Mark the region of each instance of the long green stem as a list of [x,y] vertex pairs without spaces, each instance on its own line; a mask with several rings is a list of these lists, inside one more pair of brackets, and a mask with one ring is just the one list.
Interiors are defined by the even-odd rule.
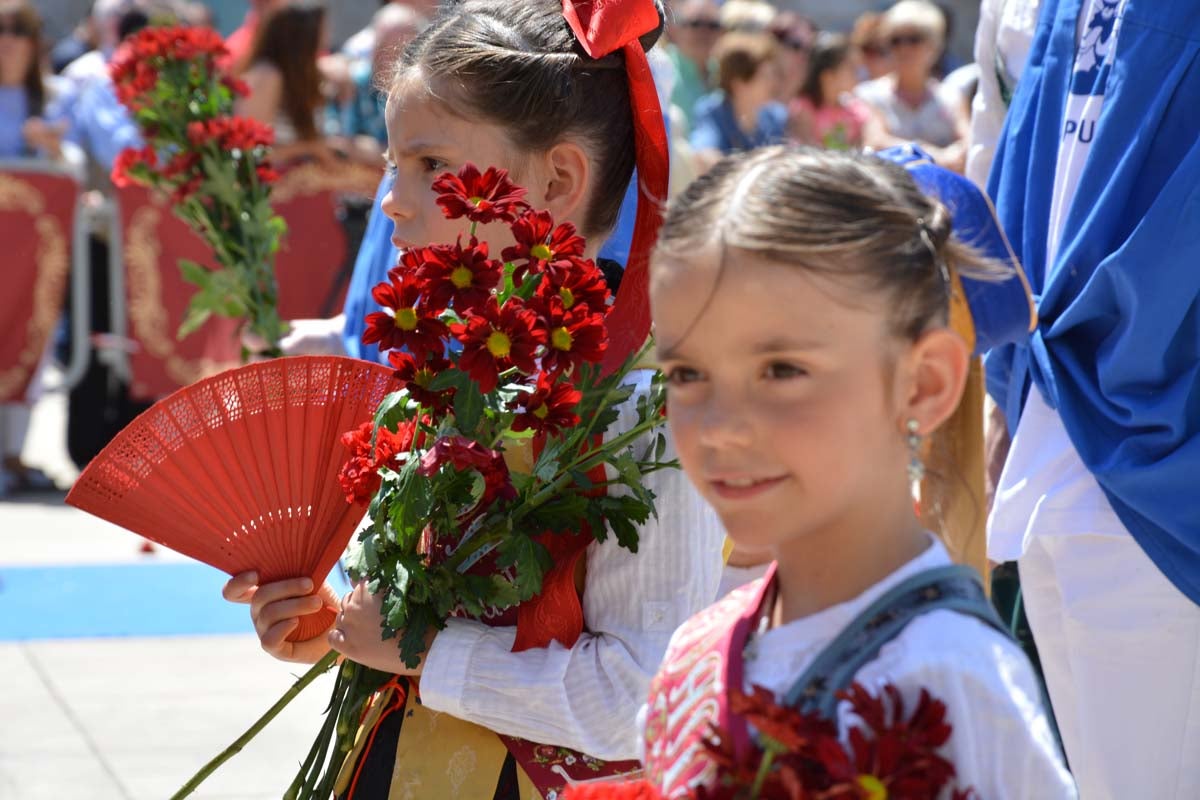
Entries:
[[239,752],[305,688],[314,680],[329,669],[336,661],[338,654],[331,650],[299,679],[243,734],[213,759],[206,764],[179,790],[169,800],[179,800],[192,794],[209,775]]

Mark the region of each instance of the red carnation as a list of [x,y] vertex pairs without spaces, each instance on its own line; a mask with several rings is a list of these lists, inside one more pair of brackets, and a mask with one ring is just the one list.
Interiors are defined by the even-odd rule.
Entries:
[[447,218],[454,219],[465,217],[476,223],[489,223],[499,219],[511,223],[527,206],[523,199],[526,189],[515,185],[509,178],[508,171],[489,167],[482,175],[474,164],[466,163],[457,174],[445,173],[433,183],[432,188],[439,195],[436,201]]
[[603,314],[592,312],[587,305],[579,305],[567,311],[559,297],[550,297],[543,309],[543,323],[545,327],[547,348],[543,358],[543,368],[550,373],[570,372],[584,363],[599,363],[607,348],[607,332]]
[[365,319],[367,326],[361,341],[367,345],[377,343],[380,351],[388,349],[406,349],[420,357],[444,354],[449,331],[445,323],[438,318],[441,308],[431,307],[421,296],[421,282],[411,273],[405,273],[397,268],[389,273],[389,281],[375,286],[371,293],[376,302],[388,310],[368,314]]
[[424,290],[431,303],[443,307],[451,306],[462,313],[482,304],[491,296],[491,292],[500,282],[503,267],[500,263],[488,258],[488,245],[472,237],[466,249],[462,245],[461,238],[453,245],[441,245],[418,249],[416,257],[420,262],[417,272],[418,277],[425,282]]
[[594,312],[607,314],[609,300],[611,295],[602,271],[591,260],[571,257],[569,268],[555,272],[550,280],[543,280],[538,286],[535,295],[536,300],[544,303],[551,297],[558,297],[562,302],[564,308],[570,310],[579,305],[584,305]]
[[153,168],[157,163],[157,156],[154,148],[148,145],[140,149],[132,148],[126,148],[119,153],[115,161],[111,174],[112,183],[118,187],[127,187],[136,176],[132,173],[139,167]]
[[401,423],[396,434],[385,428],[379,428],[376,433],[374,422],[369,421],[342,435],[341,442],[351,452],[351,456],[339,473],[338,479],[349,503],[368,504],[381,485],[380,467],[392,465],[395,458],[411,449],[416,425],[412,422]]
[[395,377],[405,383],[405,388],[411,398],[422,405],[438,413],[445,411],[453,400],[454,390],[450,389],[440,392],[430,391],[428,387],[436,376],[451,366],[447,359],[439,355],[425,355],[419,359],[410,353],[393,350],[388,356],[390,364],[396,369]]
[[502,257],[504,261],[516,264],[513,280],[519,286],[527,272],[538,274],[542,272],[571,269],[571,257],[582,258],[586,244],[584,239],[576,234],[576,227],[568,221],[555,227],[553,219],[548,211],[538,211],[530,210],[521,215],[511,226],[516,245],[503,250]]
[[487,393],[495,390],[501,372],[513,367],[525,374],[536,373],[535,353],[545,340],[544,330],[540,328],[537,314],[527,308],[516,298],[512,298],[500,309],[494,296],[484,304],[468,313],[464,323],[451,325],[452,334],[464,345],[458,364],[478,384],[481,391]]
[[513,401],[512,407],[524,409],[515,417],[511,429],[516,432],[531,430],[541,433],[552,435],[578,424],[580,419],[575,410],[582,398],[582,393],[567,382],[555,382],[551,376],[542,373],[539,378],[533,393],[522,395]]

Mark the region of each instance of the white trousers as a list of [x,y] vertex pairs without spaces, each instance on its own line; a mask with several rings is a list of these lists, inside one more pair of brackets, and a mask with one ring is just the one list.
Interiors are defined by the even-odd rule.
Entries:
[[1027,551],[1018,561],[1024,601],[1071,769],[1077,780],[1081,800],[1197,800],[1200,796],[1200,608],[1172,586],[1120,524],[1104,497],[1098,497],[1116,525],[1106,530],[1057,531],[1031,537]]

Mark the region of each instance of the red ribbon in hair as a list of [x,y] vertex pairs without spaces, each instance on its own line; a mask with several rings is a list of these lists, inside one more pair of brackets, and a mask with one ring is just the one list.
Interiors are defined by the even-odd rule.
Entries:
[[615,301],[608,318],[609,344],[603,366],[606,373],[612,372],[644,344],[651,325],[648,289],[648,259],[662,221],[662,206],[667,199],[669,161],[666,134],[661,108],[647,58],[639,39],[659,26],[659,15],[655,0],[563,0],[563,14],[586,53],[593,59],[599,59],[619,50],[623,50],[630,96],[635,137],[635,157],[639,182],[636,220],[629,256]]

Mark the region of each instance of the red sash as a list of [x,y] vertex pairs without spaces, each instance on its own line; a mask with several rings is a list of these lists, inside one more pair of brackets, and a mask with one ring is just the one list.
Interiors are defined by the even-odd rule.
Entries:
[[729,687],[743,685],[743,651],[749,635],[761,615],[763,602],[776,577],[773,564],[765,577],[735,591],[685,623],[677,633],[651,686],[645,730],[646,748],[644,764],[647,779],[658,787],[666,797],[688,797],[700,786],[712,787],[716,777],[716,763],[704,754],[703,740],[710,735],[710,725],[730,734],[739,753],[745,753],[751,745],[745,720],[730,713],[727,701]]

